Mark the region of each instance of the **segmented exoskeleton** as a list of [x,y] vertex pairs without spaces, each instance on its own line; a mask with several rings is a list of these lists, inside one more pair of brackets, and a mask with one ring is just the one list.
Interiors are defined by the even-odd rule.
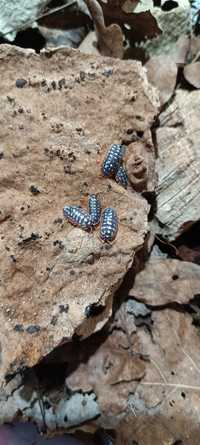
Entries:
[[104,176],[111,176],[116,173],[118,169],[123,158],[124,152],[124,146],[120,144],[112,144],[109,150],[108,151],[103,163],[102,170]]
[[118,226],[118,219],[116,211],[112,208],[106,208],[103,212],[102,214],[100,232],[100,237],[103,241],[108,242],[112,242],[115,238],[117,234]]
[[115,177],[116,182],[123,186],[125,188],[127,188],[128,182],[128,178],[127,173],[124,167],[122,166],[120,166]]
[[92,228],[92,219],[90,214],[85,210],[79,206],[72,206],[68,205],[63,208],[63,213],[65,217],[71,224],[76,225],[84,229],[84,230],[88,230]]
[[101,214],[101,204],[100,200],[96,194],[90,194],[88,200],[88,208],[90,216],[91,216],[92,222],[93,225],[97,225],[99,223]]

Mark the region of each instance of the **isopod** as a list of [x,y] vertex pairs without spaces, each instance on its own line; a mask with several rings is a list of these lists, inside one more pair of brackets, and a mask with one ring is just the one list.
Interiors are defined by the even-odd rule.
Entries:
[[127,188],[128,182],[128,178],[127,173],[124,167],[122,166],[120,166],[115,177],[116,182],[123,186],[125,188]]
[[112,144],[109,150],[108,151],[103,163],[102,170],[104,176],[111,176],[115,173],[116,173],[123,158],[124,152],[124,146],[121,144]]
[[101,214],[101,204],[100,200],[96,194],[91,194],[89,195],[88,204],[88,208],[90,216],[91,216],[92,222],[93,225],[97,225],[99,223]]
[[112,242],[115,238],[117,234],[118,226],[118,219],[116,211],[112,208],[107,207],[104,211],[103,211],[101,220],[100,237],[103,241],[108,242]]
[[84,230],[88,230],[92,228],[92,221],[91,217],[88,212],[79,206],[72,206],[68,205],[70,206],[65,206],[63,209],[63,213],[65,217],[71,224],[76,225],[84,229]]

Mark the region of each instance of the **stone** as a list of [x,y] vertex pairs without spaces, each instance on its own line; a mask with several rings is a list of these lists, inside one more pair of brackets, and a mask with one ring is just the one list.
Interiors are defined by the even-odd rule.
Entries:
[[[112,300],[126,273],[133,263],[136,252],[142,248],[148,229],[149,205],[143,196],[130,187],[127,191],[113,180],[102,177],[101,165],[107,149],[111,143],[118,143],[123,140],[129,127],[136,131],[149,132],[157,111],[158,103],[157,94],[147,81],[145,72],[140,63],[86,55],[74,50],[65,49],[37,54],[30,50],[24,50],[8,45],[0,45],[1,101],[1,114],[0,137],[3,142],[4,156],[1,160],[0,184],[1,256],[0,298],[1,352],[0,383],[4,383],[5,377],[34,365],[59,345],[72,339],[75,334],[85,338],[103,326],[112,312]],[[99,193],[103,209],[111,205],[118,212],[119,228],[116,239],[111,245],[103,244],[99,238],[99,227],[92,232],[87,232],[73,226],[63,218],[63,206],[69,204],[87,207],[88,193]],[[26,88],[15,88],[18,77],[27,80]],[[88,316],[85,311],[88,306],[97,307],[97,311]],[[38,186],[39,194],[30,193],[31,184]],[[103,74],[108,67],[113,74],[108,77]],[[24,113],[18,113],[19,107],[23,107]],[[68,310],[59,310],[64,306]],[[153,143],[151,149],[153,155]]]

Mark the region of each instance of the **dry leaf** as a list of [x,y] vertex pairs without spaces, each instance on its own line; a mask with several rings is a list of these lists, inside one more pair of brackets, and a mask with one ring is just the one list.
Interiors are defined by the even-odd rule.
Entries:
[[139,2],[139,0],[121,0],[119,3],[121,4],[121,8],[124,12],[128,13],[132,13],[134,9],[135,9]]
[[188,35],[181,35],[176,43],[172,56],[172,57],[174,61],[177,65],[182,66],[186,63],[188,55],[189,55],[191,41]]
[[190,58],[193,62],[197,60],[197,58],[200,52],[200,40],[199,36],[194,36],[193,34],[190,39]]
[[184,261],[193,262],[200,265],[200,246],[197,246],[193,248],[191,248],[183,244],[177,248],[178,257],[182,260]]
[[109,56],[113,57],[122,58],[123,56],[123,35],[120,26],[116,24],[112,24],[107,27],[105,26],[103,12],[101,7],[97,0],[86,0],[87,5],[93,19],[98,40],[97,46],[101,54],[105,56]]
[[[133,12],[139,2],[135,1],[132,2],[124,0],[106,0],[108,1],[98,0],[102,7],[106,23],[117,23],[122,26],[125,24],[130,26],[130,30],[127,29],[127,35],[130,40],[134,42],[142,41],[146,39],[150,39],[162,33],[160,29],[156,21],[156,20],[149,10],[136,13]],[[133,4],[131,8],[131,3]]]
[[187,81],[193,86],[198,89],[200,88],[200,62],[196,62],[194,63],[188,64],[184,69],[184,76]]
[[180,444],[189,445],[199,445],[199,437],[200,429],[199,425],[200,405],[199,401],[200,393],[199,379],[200,375],[200,354],[199,331],[193,326],[190,316],[173,310],[161,310],[152,312],[153,323],[151,335],[143,329],[138,330],[138,335],[144,351],[148,354],[150,360],[146,362],[145,376],[139,383],[135,392],[129,396],[128,405],[131,415],[123,421],[120,427],[117,444],[129,444],[130,437],[139,444],[146,445],[152,444],[157,445],[166,444],[175,445],[180,439]]
[[194,298],[194,296],[200,292],[200,266],[195,264],[174,259],[163,259],[159,257],[154,257],[148,261],[144,270],[143,270],[136,276],[134,284],[132,288],[129,292],[129,296],[136,298],[149,305],[163,305],[175,302],[181,304],[187,303]]
[[155,56],[150,59],[146,64],[148,80],[156,87],[159,88],[161,105],[163,105],[169,101],[174,92],[176,84],[177,72],[177,67],[176,63],[172,60],[171,56],[163,55],[164,56]]
[[[128,394],[134,390],[136,386],[135,381],[143,377],[145,368],[145,362],[137,353],[140,349],[137,339],[134,317],[130,312],[130,308],[125,302],[117,313],[110,331],[110,335],[105,340],[86,361],[84,357],[84,350],[82,349],[82,359],[78,367],[69,376],[66,380],[67,387],[74,391],[89,391],[93,390],[97,396],[98,403],[103,414],[107,416],[112,420],[112,416],[116,416],[126,410]],[[89,353],[85,349],[85,354]]]
[[195,90],[190,92],[183,90],[176,90],[176,94],[172,103],[159,116],[160,125],[156,131],[157,144],[159,156],[157,166],[159,172],[157,196],[157,211],[155,223],[156,223],[155,231],[170,241],[172,241],[185,232],[200,219],[200,183],[199,179],[200,161],[200,153],[199,149],[200,139],[200,92]]
[[99,55],[100,53],[97,47],[96,36],[96,35],[95,31],[90,31],[80,45],[79,48],[80,51],[87,54],[92,54]]
[[200,222],[197,222],[191,229],[178,238],[175,244],[176,253],[176,257],[184,261],[194,262],[195,263],[200,265],[200,240],[199,236],[200,230]]

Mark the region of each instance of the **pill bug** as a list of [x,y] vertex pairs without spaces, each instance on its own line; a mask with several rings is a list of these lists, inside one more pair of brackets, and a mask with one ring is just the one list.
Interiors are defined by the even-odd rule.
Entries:
[[116,211],[112,208],[107,208],[103,211],[101,220],[100,237],[101,239],[106,242],[110,242],[114,240],[116,236],[118,228],[118,219]]
[[112,144],[109,150],[108,151],[103,163],[102,170],[104,176],[111,176],[115,173],[116,173],[122,160],[124,153],[124,146],[120,144]]
[[87,230],[91,229],[92,225],[92,221],[91,217],[86,210],[85,210],[79,206],[72,206],[68,205],[70,206],[66,206],[63,208],[63,212],[64,216],[71,224],[76,225],[86,230]]
[[122,166],[120,166],[115,177],[116,182],[123,186],[125,188],[127,188],[128,182],[128,178],[127,173],[124,167]]
[[88,200],[88,207],[89,213],[91,217],[92,223],[93,225],[97,225],[99,223],[101,214],[101,204],[100,200],[96,194],[90,194]]

